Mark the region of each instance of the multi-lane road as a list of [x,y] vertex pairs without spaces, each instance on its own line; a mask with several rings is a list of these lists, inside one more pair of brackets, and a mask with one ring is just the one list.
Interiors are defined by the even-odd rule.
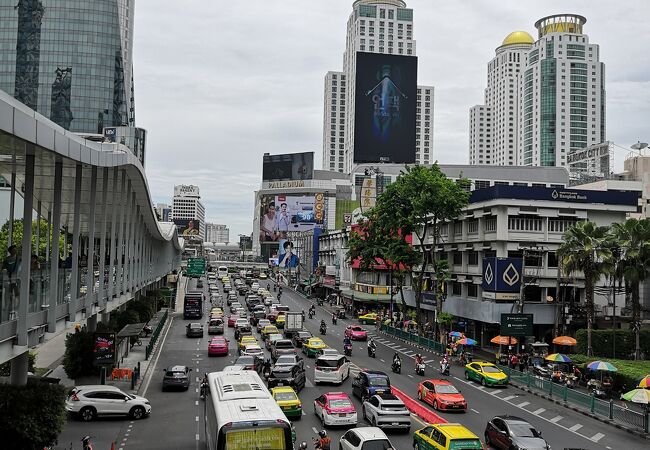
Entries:
[[[162,336],[161,347],[144,381],[141,394],[148,398],[152,405],[152,415],[144,420],[125,423],[117,440],[119,449],[205,449],[203,426],[203,403],[198,396],[200,374],[219,370],[233,363],[237,356],[233,329],[226,329],[226,337],[230,339],[231,354],[226,357],[207,357],[208,334],[201,339],[185,337],[186,320],[175,314],[169,327]],[[503,388],[486,388],[464,380],[462,367],[453,366],[449,378],[461,391],[469,404],[467,413],[438,413],[447,421],[461,423],[483,439],[486,422],[496,415],[505,413],[523,418],[540,430],[553,449],[615,449],[638,450],[647,448],[647,441],[587,417],[511,387]],[[423,351],[428,368],[424,378],[415,374],[411,357],[419,350],[407,344],[391,340],[391,337],[375,333],[374,327],[366,327],[379,343],[376,358],[368,358],[365,343],[355,342],[351,359],[353,364],[352,374],[361,369],[382,370],[390,375],[391,383],[410,396],[416,399],[418,383],[424,379],[440,377],[437,371],[439,357]],[[303,440],[309,443],[322,426],[313,413],[313,400],[327,391],[343,391],[351,394],[351,377],[340,386],[313,385],[313,359],[306,359],[307,386],[300,393],[304,411],[302,419],[295,422],[298,443]],[[187,392],[162,392],[162,369],[175,363],[193,367],[192,386]],[[342,350],[343,331],[353,320],[339,320],[337,325],[332,325],[327,307],[316,307],[316,318],[307,321],[306,328],[317,336],[320,319],[325,319],[328,325],[327,336],[321,336],[329,346]],[[307,310],[312,302],[285,288],[282,295],[282,303],[296,311]],[[412,433],[388,433],[395,449],[412,449]],[[390,371],[390,362],[395,351],[401,353],[403,364],[402,374],[395,374]],[[327,431],[337,444],[345,429],[332,429]],[[425,425],[419,418],[412,416],[411,432]],[[361,403],[353,397],[357,411],[361,413]],[[361,420],[359,426],[367,425]]]

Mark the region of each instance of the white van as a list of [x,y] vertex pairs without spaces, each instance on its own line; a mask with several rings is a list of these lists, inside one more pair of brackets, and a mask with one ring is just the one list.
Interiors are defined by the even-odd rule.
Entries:
[[344,355],[327,355],[318,357],[315,362],[314,375],[314,383],[317,384],[322,382],[342,384],[349,376],[350,372],[350,362]]

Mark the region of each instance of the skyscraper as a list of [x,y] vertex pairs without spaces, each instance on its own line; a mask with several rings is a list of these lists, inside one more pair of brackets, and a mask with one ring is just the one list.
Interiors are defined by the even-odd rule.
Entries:
[[135,126],[135,110],[133,86],[132,49],[135,0],[17,0],[12,2],[4,1],[0,7],[0,88],[41,114],[68,130],[80,133],[102,133],[104,127],[119,126]]
[[[323,146],[323,169],[351,173],[354,159],[354,144],[356,57],[357,52],[410,56],[416,56],[416,43],[413,37],[413,10],[408,8],[404,0],[356,0],[353,4],[353,10],[348,20],[346,44],[342,72],[328,72],[325,77],[324,91]],[[433,138],[433,106],[434,88],[430,86],[417,86],[416,133],[416,161],[425,164],[432,162]]]
[[[190,234],[194,236],[199,236],[202,240],[205,236],[205,208],[200,199],[200,191],[198,186],[190,185],[176,185],[174,188],[174,196],[172,202],[172,219],[179,229],[179,234]],[[191,232],[185,231],[189,229]]]

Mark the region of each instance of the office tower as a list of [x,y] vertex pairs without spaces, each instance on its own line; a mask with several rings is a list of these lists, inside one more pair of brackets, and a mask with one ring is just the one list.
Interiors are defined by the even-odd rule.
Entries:
[[204,206],[200,200],[200,191],[198,186],[190,185],[178,185],[174,187],[174,195],[172,203],[172,220],[178,226],[179,234],[195,236],[203,239],[205,235],[205,210]]

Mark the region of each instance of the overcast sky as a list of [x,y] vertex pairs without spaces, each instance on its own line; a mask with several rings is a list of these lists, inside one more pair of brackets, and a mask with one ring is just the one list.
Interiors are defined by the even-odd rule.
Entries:
[[[134,45],[136,124],[148,130],[146,170],[154,201],[170,203],[175,183],[199,185],[208,220],[230,226],[231,242],[252,231],[253,193],[261,184],[262,153],[315,151],[316,168],[321,168],[322,150],[323,79],[327,70],[341,70],[347,22],[353,0],[137,0]],[[616,144],[614,166],[621,168],[629,146],[638,140],[650,140],[650,27],[647,21],[650,11],[649,0],[585,0],[581,1],[461,0],[453,1],[407,0],[408,7],[414,8],[414,32],[419,60],[419,84],[435,85],[434,120],[434,157],[441,163],[468,163],[468,107],[482,103],[486,83],[486,66],[505,36],[513,30],[525,30],[535,36],[534,22],[545,15],[575,12],[588,18],[584,30],[592,42],[600,45],[601,61],[606,63],[607,95],[607,137]]]

